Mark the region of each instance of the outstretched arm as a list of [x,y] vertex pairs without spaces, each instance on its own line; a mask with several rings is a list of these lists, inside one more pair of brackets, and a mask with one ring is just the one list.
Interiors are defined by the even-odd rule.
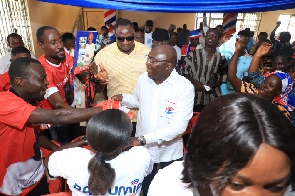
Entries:
[[275,42],[275,33],[278,27],[280,26],[281,22],[277,22],[277,24],[275,28],[273,30],[270,35],[270,39],[274,44]]
[[241,80],[236,76],[237,70],[237,62],[239,57],[239,53],[240,53],[242,49],[241,45],[241,41],[239,38],[236,42],[234,55],[233,56],[231,60],[230,65],[228,71],[228,79],[232,86],[236,93],[237,92],[241,92],[241,90],[242,80]]
[[249,68],[248,70],[249,74],[251,72],[255,72],[259,70],[260,61],[263,56],[267,55],[272,46],[271,44],[265,42],[265,43],[262,44],[258,49],[254,55]]

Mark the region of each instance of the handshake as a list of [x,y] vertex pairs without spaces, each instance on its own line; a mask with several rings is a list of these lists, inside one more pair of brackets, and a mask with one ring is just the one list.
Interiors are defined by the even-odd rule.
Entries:
[[134,115],[132,111],[128,108],[125,106],[121,105],[120,101],[108,100],[104,100],[106,101],[101,102],[94,106],[95,107],[102,107],[103,110],[112,109],[118,109],[126,113],[130,119],[131,120],[133,119]]

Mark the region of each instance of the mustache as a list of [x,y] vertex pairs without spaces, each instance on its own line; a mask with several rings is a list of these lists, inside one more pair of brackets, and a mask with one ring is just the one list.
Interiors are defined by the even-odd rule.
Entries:
[[64,52],[65,51],[64,48],[60,48],[57,52],[57,53],[60,52]]

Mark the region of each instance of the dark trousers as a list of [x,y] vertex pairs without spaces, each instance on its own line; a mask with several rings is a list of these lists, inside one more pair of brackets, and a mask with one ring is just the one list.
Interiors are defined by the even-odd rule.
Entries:
[[61,125],[55,125],[49,128],[52,139],[56,141],[62,145],[69,143],[74,139],[80,136],[81,136],[81,132],[79,128],[79,124],[75,123],[77,124]]
[[162,169],[168,166],[174,162],[175,161],[181,161],[182,159],[181,157],[180,159],[174,160],[167,162],[154,163],[152,172],[147,176],[144,179],[142,185],[143,196],[147,196],[148,190],[151,183],[157,172],[158,166],[159,163],[161,168]]
[[26,196],[36,196],[48,194],[50,193],[49,190],[47,179],[47,178],[48,177],[44,176],[37,185],[37,186],[30,191]]

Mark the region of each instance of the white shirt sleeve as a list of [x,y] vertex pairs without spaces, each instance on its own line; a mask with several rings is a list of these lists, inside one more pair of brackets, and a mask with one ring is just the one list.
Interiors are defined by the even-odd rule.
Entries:
[[135,91],[134,89],[133,95],[127,94],[122,94],[123,98],[121,103],[126,106],[130,108],[139,108],[139,96],[138,98],[140,87],[140,81],[142,77],[142,76],[143,75],[139,76],[136,86]]
[[163,126],[150,133],[144,135],[145,140],[146,138],[146,143],[149,144],[156,142],[160,144],[163,141],[170,141],[172,140],[183,133],[186,129],[187,125],[193,114],[194,97],[195,93],[194,92],[194,88],[192,84],[189,84],[187,87],[182,90],[181,95],[179,99],[176,104],[176,110],[173,114],[168,125],[167,124],[163,124]]

